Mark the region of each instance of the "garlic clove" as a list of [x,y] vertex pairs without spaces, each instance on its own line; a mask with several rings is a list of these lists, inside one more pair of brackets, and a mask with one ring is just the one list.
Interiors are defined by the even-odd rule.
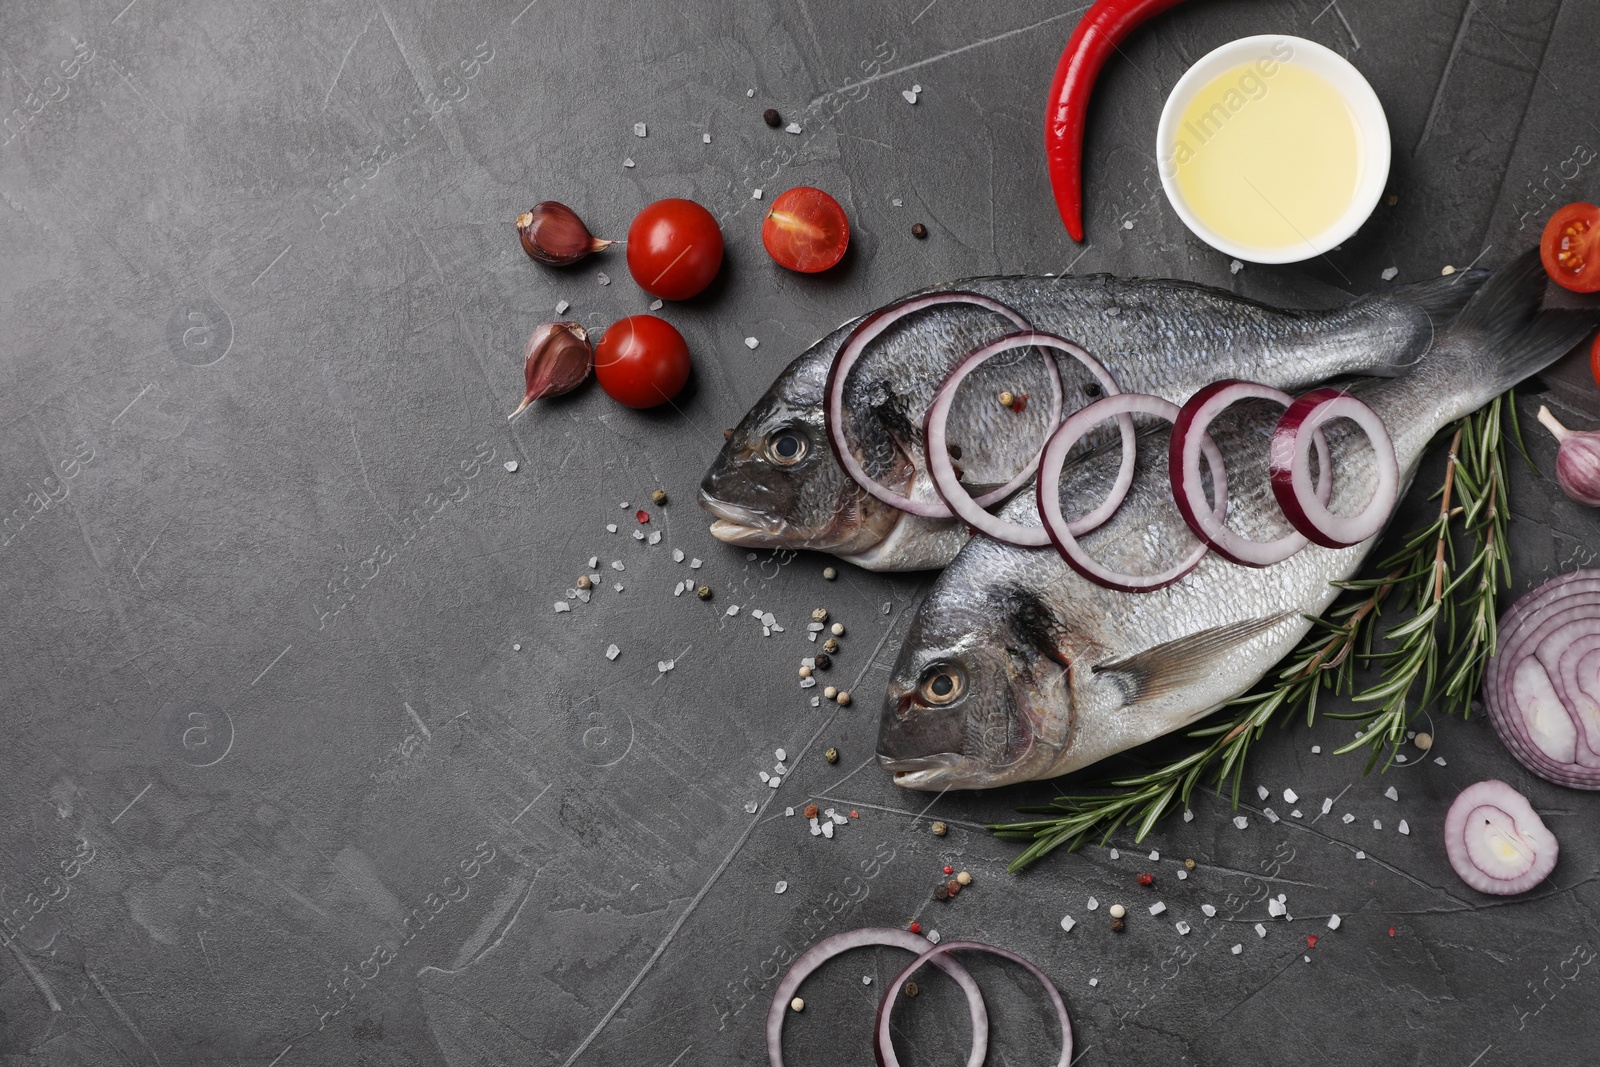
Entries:
[[525,350],[525,395],[521,404],[507,419],[513,419],[538,399],[562,395],[580,386],[593,373],[594,347],[580,323],[567,321],[542,324],[530,337]]
[[1556,480],[1567,496],[1576,502],[1592,507],[1600,507],[1600,431],[1573,431],[1561,424],[1547,408],[1542,406],[1538,413],[1538,419],[1559,441],[1556,462]]
[[543,201],[518,217],[515,224],[523,248],[531,258],[550,265],[565,266],[578,262],[591,253],[603,250],[613,242],[593,237],[579,216],[567,206],[554,201]]

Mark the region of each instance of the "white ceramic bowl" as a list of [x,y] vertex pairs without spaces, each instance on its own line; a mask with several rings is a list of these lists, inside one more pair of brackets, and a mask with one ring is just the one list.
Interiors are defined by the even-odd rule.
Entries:
[[[1166,100],[1158,126],[1156,152],[1164,191],[1177,214],[1191,231],[1215,249],[1239,259],[1259,263],[1285,263],[1302,261],[1326,253],[1353,235],[1370,216],[1386,187],[1391,158],[1390,134],[1386,116],[1374,90],[1356,68],[1338,54],[1313,41],[1287,35],[1258,35],[1228,42],[1202,57],[1181,77]],[[1361,169],[1350,205],[1332,225],[1294,245],[1264,248],[1241,244],[1215,232],[1193,213],[1177,185],[1173,158],[1177,127],[1195,95],[1221,73],[1261,58],[1298,65],[1324,77],[1344,97],[1355,123],[1361,155]],[[1290,59],[1282,60],[1284,44],[1293,51]]]

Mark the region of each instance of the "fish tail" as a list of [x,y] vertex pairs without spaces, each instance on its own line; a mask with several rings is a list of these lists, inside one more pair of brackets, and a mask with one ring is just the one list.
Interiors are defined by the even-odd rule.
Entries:
[[[1361,373],[1381,377],[1394,377],[1408,370],[1430,351],[1436,339],[1462,310],[1490,276],[1490,271],[1474,269],[1424,281],[1388,287],[1360,298],[1351,306],[1363,340],[1369,337],[1373,319],[1386,326],[1389,343],[1383,347],[1383,361],[1377,365],[1363,364]],[[1371,359],[1372,351],[1368,349],[1367,359]]]
[[1588,338],[1600,325],[1600,305],[1591,300],[1582,308],[1553,309],[1542,307],[1548,281],[1537,249],[1532,249],[1495,273],[1468,302],[1441,339],[1443,347],[1456,348],[1458,344],[1482,355],[1484,384],[1495,396],[1552,364]]

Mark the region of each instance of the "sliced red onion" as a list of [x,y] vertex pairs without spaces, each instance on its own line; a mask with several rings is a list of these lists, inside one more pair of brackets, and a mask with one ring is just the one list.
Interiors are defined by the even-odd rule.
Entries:
[[[1183,517],[1195,535],[1228,561],[1250,567],[1267,567],[1295,555],[1309,542],[1304,534],[1294,531],[1269,542],[1256,541],[1228,529],[1214,514],[1205,500],[1199,464],[1206,433],[1212,421],[1233,404],[1251,398],[1271,400],[1289,409],[1294,401],[1287,393],[1263,384],[1239,380],[1220,380],[1199,390],[1184,404],[1174,424],[1169,447],[1169,470],[1174,498]],[[1312,434],[1318,457],[1317,500],[1326,505],[1332,488],[1330,457],[1325,437],[1319,429]]]
[[1600,790],[1600,570],[1580,570],[1554,578],[1519,599],[1499,621],[1497,648],[1485,671],[1484,700],[1497,734],[1517,761],[1536,775],[1556,784],[1587,790]]
[[[852,949],[871,946],[884,946],[900,948],[918,955],[920,963],[931,946],[927,938],[902,929],[869,927],[830,935],[815,943],[797,957],[776,987],[766,1022],[766,1040],[771,1067],[783,1067],[781,1041],[784,1021],[792,998],[806,977],[831,958]],[[967,998],[973,1030],[973,1045],[967,1067],[981,1067],[987,1051],[988,1019],[986,1007],[979,988],[969,972],[954,960],[938,957],[931,961],[955,980]]]
[[1468,787],[1453,802],[1445,818],[1445,845],[1452,868],[1468,885],[1486,894],[1504,895],[1523,893],[1542,882],[1552,871],[1558,858],[1558,843],[1524,796],[1503,781],[1487,780]]
[[[1041,457],[1037,492],[1038,504],[1044,527],[1059,552],[1072,568],[1101,586],[1127,592],[1147,592],[1162,588],[1181,579],[1198,565],[1209,549],[1203,541],[1197,541],[1194,549],[1166,570],[1150,575],[1129,575],[1114,571],[1091,558],[1078,543],[1074,532],[1061,511],[1059,488],[1063,462],[1070,449],[1095,425],[1108,418],[1138,412],[1174,422],[1181,411],[1178,406],[1160,397],[1138,393],[1121,393],[1098,400],[1071,414],[1050,438]],[[1225,518],[1227,503],[1226,473],[1221,454],[1209,437],[1203,437],[1200,445],[1210,467],[1216,500],[1215,513],[1218,524]],[[1091,516],[1105,509],[1103,504]],[[1118,505],[1122,500],[1113,492]]]
[[[1012,308],[991,298],[965,291],[944,291],[906,299],[872,313],[856,326],[836,354],[826,382],[824,419],[830,442],[840,464],[855,482],[877,499],[907,513],[930,518],[949,518],[952,513],[942,501],[917,501],[883,486],[871,477],[854,454],[845,433],[843,406],[844,390],[849,373],[871,342],[901,319],[927,308],[951,304],[970,304],[996,313],[1008,319],[1020,330],[1031,330],[1031,324]],[[1004,497],[995,495],[998,490],[985,495],[980,502],[988,504]],[[1060,389],[1058,367],[1056,371],[1056,389]]]
[[[1271,479],[1274,493],[1289,522],[1312,542],[1328,548],[1351,547],[1377,534],[1388,521],[1399,495],[1399,468],[1392,440],[1380,417],[1368,405],[1342,390],[1326,387],[1303,394],[1289,408],[1276,426],[1271,445]],[[1313,431],[1338,417],[1354,421],[1367,434],[1374,452],[1380,484],[1363,512],[1351,517],[1335,516],[1314,494],[1309,471],[1310,438]]]
[[893,1007],[906,981],[926,962],[938,963],[941,955],[955,951],[979,951],[995,955],[1020,965],[1031,973],[1045,989],[1056,1011],[1063,1035],[1063,1047],[1056,1067],[1069,1067],[1073,1049],[1070,1020],[1063,999],[1054,984],[1044,972],[1028,960],[1010,951],[978,942],[956,941],[935,946],[924,952],[894,979],[879,1006],[875,1036],[875,1046],[880,1067],[900,1067],[893,1046],[890,1026]]
[[[995,490],[975,500],[960,483],[948,450],[947,421],[959,386],[971,372],[994,355],[1020,347],[1036,347],[1064,352],[1078,360],[1095,376],[1107,396],[1121,393],[1115,381],[1097,360],[1076,344],[1054,335],[1036,332],[1022,332],[1009,335],[974,350],[955,367],[940,386],[926,415],[925,438],[929,471],[937,491],[953,513],[974,528],[1002,542],[1023,547],[1042,547],[1051,543],[1043,526],[1023,526],[983,510],[992,501],[1005,499],[1036,472],[1042,447],[1015,478]],[[1133,481],[1138,448],[1133,420],[1125,414],[1120,417],[1123,451],[1123,460],[1116,486],[1107,500],[1096,512],[1073,523],[1074,533],[1083,534],[1103,523],[1118,507]],[[1060,423],[1064,395],[1059,367],[1054,357],[1048,357],[1052,392],[1049,426]]]

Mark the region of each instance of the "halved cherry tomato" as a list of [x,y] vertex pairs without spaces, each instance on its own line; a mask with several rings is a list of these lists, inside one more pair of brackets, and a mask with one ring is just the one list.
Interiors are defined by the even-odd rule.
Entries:
[[1590,352],[1591,371],[1597,385],[1600,386],[1600,335],[1597,335]]
[[723,238],[715,218],[701,205],[687,199],[671,198],[657,201],[643,208],[630,223],[626,256],[628,267],[636,282],[647,292],[662,299],[683,300],[697,295],[709,285],[719,271],[724,251]]
[[1587,203],[1572,203],[1558,210],[1546,225],[1541,240],[1541,258],[1545,269],[1552,280],[1569,290],[1586,293],[1600,291],[1600,207]]
[[601,387],[610,397],[627,406],[642,409],[654,407],[671,400],[681,391],[689,376],[691,363],[687,345],[681,334],[670,324],[655,316],[642,314],[621,319],[608,328],[595,349],[595,373]]
[[849,244],[849,223],[843,209],[835,199],[820,189],[802,186],[789,189],[774,199],[762,223],[762,240],[767,251],[776,262],[792,270],[809,273],[820,272],[838,264]]

